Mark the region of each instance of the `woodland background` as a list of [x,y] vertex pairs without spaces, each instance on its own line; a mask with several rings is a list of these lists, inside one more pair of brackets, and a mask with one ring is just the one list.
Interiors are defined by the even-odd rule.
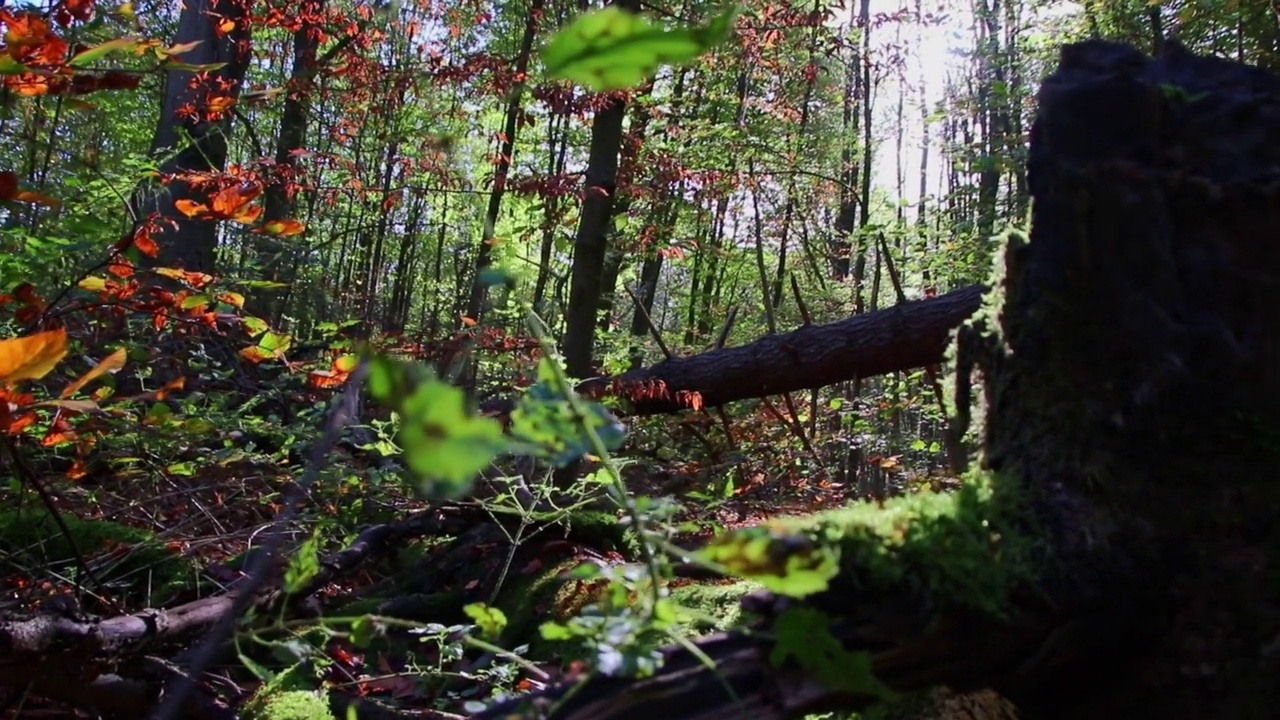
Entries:
[[[741,3],[729,36],[688,62],[644,68],[627,90],[599,91],[549,75],[541,48],[591,5],[544,0],[502,3],[199,0],[111,5],[72,0],[5,10],[0,157],[0,300],[6,338],[65,330],[55,348],[11,344],[5,352],[3,583],[6,619],[59,616],[82,623],[214,597],[247,577],[265,536],[287,549],[289,593],[325,598],[304,623],[274,605],[201,683],[210,713],[263,713],[282,696],[317,718],[317,707],[464,717],[495,696],[586,674],[650,671],[655,646],[728,624],[745,587],[652,555],[781,516],[955,486],[977,439],[948,424],[942,349],[871,372],[775,379],[776,367],[710,367],[760,382],[738,394],[702,387],[643,411],[644,393],[601,390],[613,379],[663,362],[962,291],[958,326],[991,274],[1002,231],[1029,223],[1028,140],[1037,89],[1067,42],[1104,37],[1156,53],[1173,36],[1190,50],[1269,68],[1280,66],[1280,10],[1266,0],[1063,2],[1027,0]],[[336,432],[325,423],[365,348],[431,368],[450,385],[375,366],[374,395],[398,412],[357,407]],[[417,386],[439,411],[424,474],[402,431]],[[501,560],[496,581],[432,567],[461,536]],[[0,696],[9,715],[59,710],[66,697],[19,674]],[[490,431],[461,398],[549,450],[490,459]],[[723,6],[619,2],[671,26],[706,26]],[[332,562],[371,528],[393,528],[374,544],[401,547],[393,560]],[[529,590],[587,561],[610,569],[582,575],[592,599]],[[519,518],[498,538],[466,536],[468,513]],[[526,636],[579,648],[538,653],[495,640],[520,621]],[[433,639],[430,652],[375,643],[414,628]],[[532,421],[512,404],[532,385],[548,416]],[[658,585],[654,572],[685,594],[636,601]],[[161,686],[188,662],[152,659]],[[422,515],[465,493],[458,516]],[[388,598],[428,603],[390,612]],[[604,620],[572,619],[590,605]],[[154,687],[121,704],[152,702]]]

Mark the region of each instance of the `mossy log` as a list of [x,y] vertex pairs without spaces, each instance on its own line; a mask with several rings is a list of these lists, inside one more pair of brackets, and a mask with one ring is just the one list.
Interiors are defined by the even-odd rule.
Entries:
[[[1275,523],[1280,503],[1280,314],[1271,309],[1280,280],[1280,79],[1256,68],[1191,54],[1173,42],[1155,59],[1124,46],[1095,41],[1064,47],[1058,68],[1040,90],[1040,113],[1032,132],[1029,181],[1034,200],[1031,238],[1012,236],[984,307],[959,333],[958,369],[983,371],[985,396],[983,469],[953,497],[913,497],[826,518],[843,552],[839,573],[825,592],[797,602],[756,594],[749,607],[765,618],[753,633],[727,633],[699,643],[714,669],[683,648],[672,648],[659,675],[641,680],[599,678],[499,704],[482,717],[627,718],[787,718],[827,709],[861,710],[880,701],[871,693],[842,691],[811,668],[771,662],[773,621],[789,606],[820,610],[844,648],[868,654],[874,676],[894,690],[912,692],[945,685],[962,691],[993,688],[1014,702],[1023,718],[1275,718],[1280,707],[1280,531]],[[966,377],[958,378],[958,417],[967,418]]]

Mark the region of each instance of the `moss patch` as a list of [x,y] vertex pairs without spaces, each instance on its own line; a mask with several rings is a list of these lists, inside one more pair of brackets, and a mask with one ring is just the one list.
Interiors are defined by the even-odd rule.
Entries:
[[758,583],[750,581],[738,581],[726,584],[688,584],[672,588],[670,597],[687,613],[680,621],[692,634],[704,634],[726,630],[738,624],[743,615],[739,604],[742,597],[763,587]]
[[314,675],[304,663],[298,663],[277,674],[268,682],[264,684],[252,695],[243,708],[242,716],[248,720],[331,720],[333,716],[330,710],[326,691],[316,689],[317,683]]
[[334,717],[329,708],[329,703],[323,692],[295,690],[276,693],[266,700],[252,713],[245,716],[249,720],[330,720]]
[[12,559],[4,564],[7,570],[20,570],[22,566],[35,567],[72,566],[67,572],[74,573],[75,548],[94,567],[97,577],[103,581],[124,580],[143,593],[150,589],[155,596],[163,596],[169,587],[189,581],[193,567],[158,544],[149,532],[102,519],[86,520],[65,513],[61,517],[72,537],[68,539],[52,516],[41,507],[0,512],[0,556]]
[[782,529],[814,536],[841,549],[840,575],[833,581],[842,593],[879,593],[910,587],[927,588],[937,610],[953,607],[965,607],[996,615],[1002,614],[1008,593],[1014,586],[1033,579],[1045,553],[1028,529],[1025,509],[1017,493],[1001,484],[999,492],[992,491],[999,479],[985,474],[973,474],[962,488],[952,493],[921,492],[891,499],[882,505],[865,503],[806,517],[779,519],[777,523]]

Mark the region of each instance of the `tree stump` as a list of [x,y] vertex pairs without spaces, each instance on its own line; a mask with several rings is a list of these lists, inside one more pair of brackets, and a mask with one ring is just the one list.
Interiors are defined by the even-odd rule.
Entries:
[[[1268,72],[1223,60],[1194,56],[1172,41],[1158,59],[1124,46],[1090,41],[1064,48],[1058,69],[1039,92],[1040,114],[1032,130],[1029,182],[1034,201],[1032,240],[1007,247],[1000,329],[988,334],[986,464],[1022,480],[1062,570],[1051,577],[1050,594],[1091,604],[1122,622],[1083,647],[1074,668],[1090,672],[1084,687],[1059,676],[1055,715],[1067,717],[1270,718],[1280,716],[1280,575],[1275,564],[1280,532],[1275,522],[1280,502],[1280,315],[1273,307],[1280,280],[1280,79]],[[1023,698],[1046,715],[1056,705]]]

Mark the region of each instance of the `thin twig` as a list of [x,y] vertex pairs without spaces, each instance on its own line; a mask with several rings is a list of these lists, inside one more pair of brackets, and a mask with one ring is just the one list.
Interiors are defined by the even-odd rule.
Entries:
[[731,308],[725,323],[718,336],[715,345],[715,349],[718,350],[723,348],[732,329],[736,320],[738,309],[738,305]]
[[796,302],[802,316],[804,325],[807,326],[812,324],[812,319],[808,309],[801,295],[800,289],[794,273],[789,274],[790,285]]
[[803,446],[813,459],[817,468],[825,467],[823,462],[822,462],[804,429],[803,424],[799,421],[797,408],[790,392],[783,394],[784,401],[791,415],[792,425],[795,433],[801,441]]
[[632,300],[636,312],[640,314],[646,325],[651,335],[657,343],[665,358],[669,360],[673,358],[673,354],[666,345],[659,331],[648,312],[632,290],[624,285],[624,289]]

